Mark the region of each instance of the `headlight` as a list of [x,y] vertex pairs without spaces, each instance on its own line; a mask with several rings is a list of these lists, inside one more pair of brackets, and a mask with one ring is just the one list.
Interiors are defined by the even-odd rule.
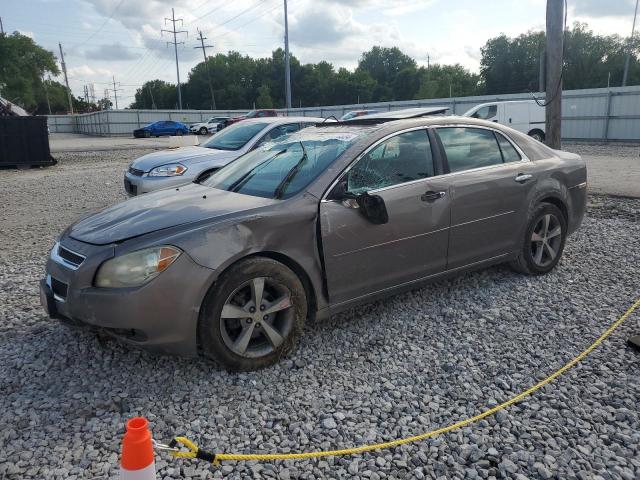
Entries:
[[96,287],[109,288],[117,288],[138,286],[148,282],[170,266],[178,257],[182,253],[179,249],[169,246],[162,246],[144,249],[117,257],[108,260],[101,265],[96,276],[95,283]]
[[173,163],[157,167],[151,170],[148,175],[151,176],[177,176],[181,175],[186,172],[188,168],[181,164],[177,163]]

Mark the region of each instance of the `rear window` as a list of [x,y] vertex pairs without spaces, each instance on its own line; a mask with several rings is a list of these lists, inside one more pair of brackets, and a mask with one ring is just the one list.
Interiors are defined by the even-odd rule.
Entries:
[[510,136],[518,146],[530,160],[536,160],[549,158],[554,156],[553,150],[541,143],[522,133],[514,131],[510,131]]
[[257,123],[240,122],[226,128],[215,135],[201,146],[207,148],[225,150],[238,150],[245,145],[269,124],[260,122]]
[[503,163],[501,151],[495,136],[491,130],[475,128],[459,127],[447,127],[443,128],[438,128],[437,132],[440,138],[444,148],[450,172],[457,172],[499,164]]

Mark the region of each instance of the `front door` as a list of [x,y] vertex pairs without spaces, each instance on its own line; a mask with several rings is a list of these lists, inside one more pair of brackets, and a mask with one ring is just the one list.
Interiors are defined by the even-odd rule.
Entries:
[[450,174],[445,176],[449,182],[451,193],[451,225],[448,258],[448,270],[507,255],[519,248],[523,228],[526,221],[529,194],[536,182],[534,162],[523,160],[521,155],[505,136],[491,129],[464,127],[445,127],[436,129],[442,143]]
[[374,224],[364,216],[354,199],[331,200],[331,194],[320,205],[322,242],[330,301],[335,306],[375,292],[381,291],[443,271],[446,267],[449,220],[449,194],[447,184],[436,176],[430,141],[425,128],[398,134],[375,144],[346,172],[339,183],[346,182],[347,193],[354,195],[366,193],[380,196],[384,201],[388,215],[388,223]]

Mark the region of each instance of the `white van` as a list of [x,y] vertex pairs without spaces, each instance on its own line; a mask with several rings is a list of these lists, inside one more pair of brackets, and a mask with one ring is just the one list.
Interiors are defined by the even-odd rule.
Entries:
[[505,125],[527,134],[539,141],[544,141],[545,137],[545,107],[539,105],[533,100],[525,100],[523,101],[511,101],[484,103],[476,106],[466,112],[463,116],[488,120]]

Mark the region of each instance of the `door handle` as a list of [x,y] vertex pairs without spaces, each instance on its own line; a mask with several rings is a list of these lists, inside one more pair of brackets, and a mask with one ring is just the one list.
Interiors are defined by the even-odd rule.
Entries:
[[446,193],[445,191],[426,191],[420,198],[421,200],[427,202],[432,202],[444,197]]
[[519,183],[524,183],[533,178],[533,175],[529,174],[524,174],[520,173],[515,177],[515,181]]

